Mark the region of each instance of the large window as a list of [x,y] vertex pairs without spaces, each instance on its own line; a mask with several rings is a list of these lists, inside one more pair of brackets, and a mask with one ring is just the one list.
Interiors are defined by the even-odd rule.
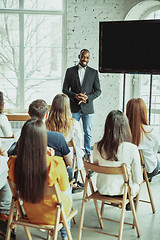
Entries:
[[[135,77],[139,80],[139,89],[140,97],[144,99],[147,105],[148,110],[149,120],[150,124],[158,128],[156,129],[160,131],[160,75],[140,75]],[[160,10],[155,10],[157,11],[153,11],[145,16],[143,19],[160,19]],[[156,53],[155,54],[155,58],[157,58]],[[137,87],[136,84],[135,87]]]
[[54,96],[61,91],[62,65],[62,45],[63,5],[63,0],[8,0],[1,0],[0,3],[0,91],[3,91],[5,98],[5,108],[17,111],[24,111],[28,109],[28,105],[34,100],[38,98],[43,98],[50,105]]
[[[126,77],[127,79],[125,83],[126,83],[125,101],[125,105],[128,100],[133,97],[141,97],[146,103],[148,111],[148,116],[149,122],[152,126],[156,127],[159,132],[160,132],[160,75],[137,74],[131,75],[133,74],[127,74]],[[160,6],[152,6],[152,8],[149,8],[149,6],[147,6],[148,1],[144,1],[144,9],[148,9],[143,13],[142,11],[143,11],[142,5],[140,8],[141,12],[141,16],[139,19],[137,14],[137,19],[145,20],[146,19],[160,19]],[[134,18],[130,15],[131,18],[127,18],[127,20],[131,20],[136,18]],[[136,8],[134,12],[133,10],[134,16],[136,16]],[[156,51],[155,53],[155,57],[157,60]]]

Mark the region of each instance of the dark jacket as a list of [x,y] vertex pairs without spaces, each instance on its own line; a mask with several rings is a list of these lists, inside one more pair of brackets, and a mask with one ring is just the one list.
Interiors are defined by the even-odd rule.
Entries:
[[[99,83],[98,71],[94,69],[87,66],[82,86],[81,86],[79,77],[78,72],[78,65],[67,69],[63,85],[63,93],[65,93],[70,98],[71,112],[75,113],[79,111],[81,109],[84,114],[90,114],[94,113],[93,100],[98,97],[101,93],[100,82]],[[82,103],[78,106],[78,101],[79,100],[75,99],[75,95],[79,93],[85,93],[88,97],[87,103]]]

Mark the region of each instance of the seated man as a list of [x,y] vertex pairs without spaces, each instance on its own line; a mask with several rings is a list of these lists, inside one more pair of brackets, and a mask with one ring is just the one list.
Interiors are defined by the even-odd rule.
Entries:
[[[69,180],[70,182],[73,178],[72,165],[72,160],[69,148],[64,137],[61,133],[47,131],[47,134],[48,146],[54,149],[56,157],[57,156],[59,156],[63,157],[65,163],[67,168],[67,171],[69,176]],[[35,117],[39,118],[44,121],[45,121],[48,115],[48,107],[47,103],[43,100],[42,99],[38,99],[34,101],[29,105],[29,110],[28,112],[30,116],[31,117]]]

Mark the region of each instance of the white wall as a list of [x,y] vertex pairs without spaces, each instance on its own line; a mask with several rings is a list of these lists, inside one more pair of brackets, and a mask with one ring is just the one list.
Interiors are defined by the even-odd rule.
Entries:
[[[137,3],[142,1],[136,0],[67,0],[67,17],[66,21],[67,29],[67,51],[66,68],[74,65],[76,60],[78,64],[78,57],[79,51],[83,48],[89,49],[91,53],[91,57],[89,65],[94,68],[98,70],[99,38],[99,22],[102,21],[124,20],[128,13]],[[94,101],[95,111],[94,117],[93,136],[92,144],[100,139],[102,135],[104,127],[104,123],[107,115],[111,110],[116,109],[122,109],[122,98],[123,74],[105,74],[99,73],[100,82],[101,84],[102,92],[101,96]]]

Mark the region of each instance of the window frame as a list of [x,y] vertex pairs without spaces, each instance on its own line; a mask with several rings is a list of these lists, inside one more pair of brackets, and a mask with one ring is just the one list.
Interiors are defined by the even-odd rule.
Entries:
[[[44,15],[52,15],[56,16],[57,15],[62,17],[62,53],[61,72],[62,72],[61,77],[61,85],[62,83],[64,74],[64,70],[66,67],[66,19],[66,1],[64,0],[62,0],[62,9],[60,12],[59,10],[55,11],[54,10],[52,11],[48,10],[26,9],[23,8],[24,2],[24,0],[19,0],[19,9],[7,9],[9,8],[4,9],[0,8],[0,14],[18,14],[19,16],[19,37],[20,41],[19,46],[19,59],[20,79],[20,87],[19,85],[20,100],[19,102],[20,106],[18,110],[15,111],[18,112],[26,112],[29,110],[25,109],[24,108],[24,101],[25,97],[24,92],[24,47],[24,16],[27,14],[31,15],[32,14],[37,15],[35,14]],[[6,109],[9,111],[10,111],[10,109]]]

